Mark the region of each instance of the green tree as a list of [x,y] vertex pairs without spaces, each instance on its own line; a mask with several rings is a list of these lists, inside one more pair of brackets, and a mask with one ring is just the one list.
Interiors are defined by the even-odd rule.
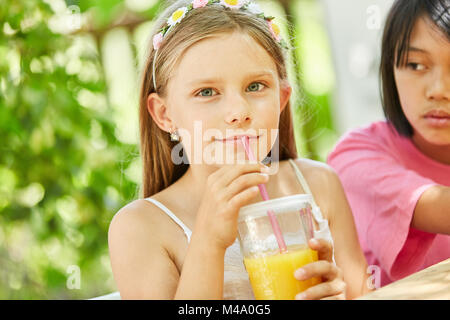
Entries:
[[[138,154],[137,144],[125,144],[116,139],[116,128],[111,118],[111,106],[108,102],[106,84],[98,47],[100,34],[63,30],[58,33],[58,16],[69,17],[65,3],[61,2],[62,8],[39,1],[25,1],[5,0],[0,7],[0,142],[0,299],[35,299],[86,298],[114,290],[107,249],[107,231],[112,216],[119,208],[137,196],[138,185],[123,173]],[[115,18],[123,5],[121,1],[100,1],[96,6],[95,27],[101,30]],[[67,283],[70,276],[70,266],[78,266],[81,272],[80,288],[69,290]],[[94,2],[81,1],[77,4],[81,12],[89,10]]]

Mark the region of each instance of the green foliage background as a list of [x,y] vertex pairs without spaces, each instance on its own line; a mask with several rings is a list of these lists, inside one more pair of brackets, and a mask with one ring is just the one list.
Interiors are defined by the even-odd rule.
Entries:
[[[107,79],[100,54],[103,36],[120,21],[128,33],[143,22],[152,20],[161,5],[161,1],[153,1],[151,6],[137,12],[129,11],[122,0],[85,0],[75,1],[3,0],[0,9],[0,299],[84,299],[116,291],[111,272],[107,243],[107,233],[110,221],[119,208],[138,196],[139,182],[125,173],[138,156],[138,145],[118,139],[117,124],[112,116],[117,110],[109,99]],[[305,89],[306,103],[297,109],[296,121],[305,117],[304,109],[312,121],[304,128],[297,127],[298,145],[304,155],[321,160],[319,146],[312,137],[321,130],[332,130],[329,108],[330,92],[315,95]],[[64,8],[75,4],[83,15],[90,17],[87,28],[66,33],[57,32],[49,26],[58,9],[58,5]],[[80,289],[70,289],[71,266],[79,267],[81,280]],[[307,105],[317,107],[318,112],[310,113]],[[138,112],[134,108],[126,112]]]

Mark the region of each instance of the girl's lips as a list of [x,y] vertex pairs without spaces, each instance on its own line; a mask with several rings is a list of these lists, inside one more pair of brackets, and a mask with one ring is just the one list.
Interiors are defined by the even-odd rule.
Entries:
[[429,126],[437,128],[449,127],[450,125],[450,114],[449,114],[445,112],[438,111],[440,112],[433,111],[428,113],[427,113],[424,118]]
[[450,118],[450,113],[447,112],[442,110],[433,110],[427,113],[426,113],[424,117],[427,118],[432,118],[445,119]]
[[[236,136],[225,139],[218,139],[216,140],[225,143],[236,143],[241,141],[241,137],[243,136]],[[258,136],[248,136],[249,140],[256,140],[260,137]]]

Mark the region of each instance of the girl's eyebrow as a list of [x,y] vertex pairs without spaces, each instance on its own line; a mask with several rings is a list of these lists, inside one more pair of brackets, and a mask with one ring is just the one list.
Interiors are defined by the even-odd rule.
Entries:
[[258,72],[252,73],[247,75],[245,79],[250,79],[264,77],[269,77],[273,79],[276,77],[272,71],[261,71],[263,72]]
[[[188,84],[192,86],[207,83],[216,83],[220,82],[221,78],[206,78],[204,79],[197,79],[190,82]],[[246,75],[245,79],[249,79],[254,78],[263,77],[263,76],[275,78],[273,72],[269,71],[263,71],[261,72],[251,73],[247,75]]]
[[407,51],[418,52],[428,54],[428,51],[425,50],[420,48],[414,47],[410,47],[412,46],[408,47]]

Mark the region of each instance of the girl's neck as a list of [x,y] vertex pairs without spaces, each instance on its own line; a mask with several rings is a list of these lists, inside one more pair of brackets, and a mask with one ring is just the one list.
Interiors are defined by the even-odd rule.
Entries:
[[208,176],[218,169],[211,166],[195,165],[190,165],[188,169],[182,177],[176,183],[181,190],[187,191],[189,199],[189,203],[195,206],[200,203],[202,196],[205,192]]
[[199,187],[203,187],[204,188],[207,182],[207,180],[210,174],[211,174],[219,168],[211,166],[203,165],[193,165],[191,164],[183,177],[185,181],[194,186],[197,188]]
[[450,165],[450,145],[434,145],[428,142],[419,134],[415,133],[412,138],[414,145],[424,154],[430,158],[438,162],[448,165]]

